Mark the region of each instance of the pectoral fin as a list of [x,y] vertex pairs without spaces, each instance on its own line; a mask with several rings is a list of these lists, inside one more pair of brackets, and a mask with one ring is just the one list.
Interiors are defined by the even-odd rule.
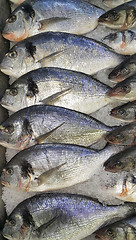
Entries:
[[59,172],[60,168],[66,164],[66,162],[60,165],[45,172],[38,177],[37,180],[39,186],[47,182],[47,179],[51,179],[52,177],[53,181],[54,181],[54,177],[53,179],[52,176],[55,175]]
[[41,63],[41,66],[44,67],[46,63],[50,62],[51,61],[55,60],[55,58],[56,58],[62,53],[66,50],[64,49],[65,50],[61,50],[53,53],[37,61],[37,62]]
[[52,104],[57,101],[60,97],[70,92],[71,90],[71,88],[69,88],[64,90],[63,90],[52,95],[47,98],[42,100],[41,102],[45,104]]
[[58,126],[50,131],[42,135],[35,139],[35,140],[37,143],[38,144],[44,143],[45,139],[48,137],[59,128],[66,122],[64,122]]
[[42,30],[40,31],[46,30],[47,27],[51,25],[56,24],[59,22],[62,22],[70,19],[71,18],[66,18],[62,17],[64,18],[60,17],[61,18],[57,17],[52,17],[54,18],[45,19],[40,21],[41,28],[40,26],[39,31]]

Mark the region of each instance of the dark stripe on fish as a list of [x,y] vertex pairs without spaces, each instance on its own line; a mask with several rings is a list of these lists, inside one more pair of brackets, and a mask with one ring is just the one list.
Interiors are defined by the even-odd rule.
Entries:
[[25,47],[26,45],[26,50],[28,54],[28,56],[31,56],[35,61],[34,54],[36,54],[36,46],[33,45],[32,42],[28,42],[30,41],[26,42]]
[[27,96],[31,98],[35,96],[37,96],[35,95],[39,93],[39,90],[37,84],[31,79],[30,79],[26,82],[28,82],[28,91],[26,95]]
[[24,161],[21,167],[21,176],[24,178],[28,178],[29,176],[29,174],[33,174],[34,176],[34,172],[31,164],[26,161]]
[[24,209],[23,214],[22,212],[23,224],[25,227],[30,227],[31,226],[35,227],[35,223],[32,216],[29,211],[28,209]]
[[35,12],[31,5],[27,3],[24,3],[22,7],[23,10],[25,14],[26,19],[28,20],[30,16],[32,19],[35,17]]

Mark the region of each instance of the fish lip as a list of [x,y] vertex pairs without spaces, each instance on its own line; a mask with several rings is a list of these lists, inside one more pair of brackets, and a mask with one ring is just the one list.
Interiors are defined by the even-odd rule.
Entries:
[[3,232],[2,233],[3,237],[5,237],[7,239],[12,239],[12,236],[9,235]]
[[95,238],[97,239],[104,240],[99,234],[96,234]]
[[12,67],[8,68],[3,67],[1,63],[0,66],[0,71],[7,75],[9,75],[9,72],[13,70],[13,68]]
[[11,186],[10,185],[8,182],[1,180],[1,184],[7,187]]

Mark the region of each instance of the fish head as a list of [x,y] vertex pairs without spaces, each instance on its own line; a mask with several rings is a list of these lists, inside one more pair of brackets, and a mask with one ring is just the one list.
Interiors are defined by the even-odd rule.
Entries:
[[23,40],[24,39],[29,37],[30,35],[31,26],[35,24],[35,12],[30,4],[25,4],[23,3],[13,11],[12,15],[6,20],[6,24],[4,28],[2,33],[3,37],[11,41],[15,41],[18,42]]
[[136,98],[136,85],[135,76],[133,77],[131,77],[127,79],[120,83],[119,83],[114,87],[107,93],[108,96],[113,98],[128,101],[134,101]]
[[123,9],[121,9],[117,7],[117,8],[112,9],[100,16],[98,21],[100,25],[101,24],[104,25],[107,27],[114,29],[120,29],[124,24],[126,17],[126,11]]
[[128,61],[127,63],[127,61],[122,63],[121,64],[114,68],[110,74],[109,74],[108,78],[113,82],[122,82],[122,81],[136,73],[136,66],[135,62],[131,61],[132,62]]
[[34,62],[34,59],[30,56],[26,50],[26,47],[23,42],[18,44],[17,44],[7,53],[6,54],[3,59],[0,65],[0,70],[4,73],[11,76],[18,77],[24,74],[29,71],[29,66],[32,66]]
[[[4,230],[3,228],[3,233],[2,233],[5,238],[10,239],[14,239],[12,240],[18,239],[22,240],[27,239],[29,239],[32,229],[31,231],[31,222],[29,218],[29,214],[27,215],[27,209],[23,208],[22,211],[17,210],[15,209],[8,218],[5,223]],[[26,218],[27,217],[27,220]]]
[[127,146],[125,145],[131,146],[136,145],[136,127],[135,123],[131,123],[129,124],[124,126],[118,127],[114,130],[109,133],[105,136],[105,140],[110,143],[121,145]]
[[131,122],[135,121],[136,117],[135,107],[134,109],[133,105],[131,108],[131,104],[126,104],[115,108],[111,110],[110,116],[111,116],[118,119],[123,120],[127,122]]
[[131,202],[136,202],[136,175],[132,174],[128,174],[124,180],[122,188],[122,192],[123,193],[119,194],[119,198],[126,201]]
[[124,225],[119,223],[116,224],[117,223],[110,225],[101,229],[96,232],[96,239],[105,240],[124,240],[125,238],[125,236]]
[[11,88],[6,89],[6,90],[1,100],[1,105],[5,108],[13,112],[15,112],[25,107],[27,107],[26,100],[25,102],[25,97],[27,93],[27,89],[26,85],[22,83],[18,83],[16,80],[10,87]]
[[11,160],[5,167],[2,171],[1,179],[1,183],[6,186],[9,187],[14,187],[12,188],[20,187],[21,183],[21,171],[19,166],[18,165],[18,164],[11,163],[13,162]]

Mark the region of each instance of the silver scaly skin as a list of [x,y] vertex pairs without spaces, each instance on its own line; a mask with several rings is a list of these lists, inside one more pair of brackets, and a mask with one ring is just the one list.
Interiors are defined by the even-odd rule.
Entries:
[[4,37],[11,41],[20,41],[26,38],[42,32],[46,32],[50,31],[59,32],[57,31],[72,33],[81,35],[91,31],[98,26],[98,19],[105,11],[102,9],[91,4],[86,1],[82,0],[26,0],[13,11],[10,18],[7,19],[5,27],[3,31],[3,37]]
[[18,77],[32,70],[36,69],[40,67],[58,67],[72,70],[85,73],[90,75],[95,73],[103,69],[115,67],[125,59],[125,57],[114,52],[110,48],[98,41],[85,37],[72,34],[64,33],[57,33],[50,32],[46,33],[42,33],[26,39],[16,44],[5,56],[0,66],[1,71],[8,75]]
[[86,146],[88,146],[96,142],[108,132],[115,128],[109,127],[95,119],[89,116],[82,113],[67,109],[55,106],[47,106],[38,105],[25,108],[15,113],[8,118],[5,122],[0,125],[0,145],[2,145],[9,148],[16,149],[20,150],[25,148],[36,143],[46,142],[49,143],[57,142],[58,143],[65,143],[76,144]]
[[118,6],[124,3],[131,1],[132,0],[103,0],[103,4],[110,8],[113,8]]
[[96,111],[102,107],[113,101],[106,94],[111,88],[88,75],[81,73],[68,70],[64,69],[54,68],[39,68],[41,69],[34,70],[22,76],[18,79],[6,90],[4,95],[1,101],[1,105],[7,109],[15,112],[21,109],[32,105],[43,104],[47,104],[59,106],[68,108],[74,110],[89,114]]
[[135,213],[135,207],[131,204],[126,204],[118,206],[104,206],[97,202],[92,201],[90,198],[79,195],[65,194],[58,194],[45,194],[37,195],[24,201],[16,207],[8,218],[5,225],[3,232],[4,237],[8,239],[33,240],[31,239],[48,240],[79,240],[91,234],[101,227],[131,215]]

